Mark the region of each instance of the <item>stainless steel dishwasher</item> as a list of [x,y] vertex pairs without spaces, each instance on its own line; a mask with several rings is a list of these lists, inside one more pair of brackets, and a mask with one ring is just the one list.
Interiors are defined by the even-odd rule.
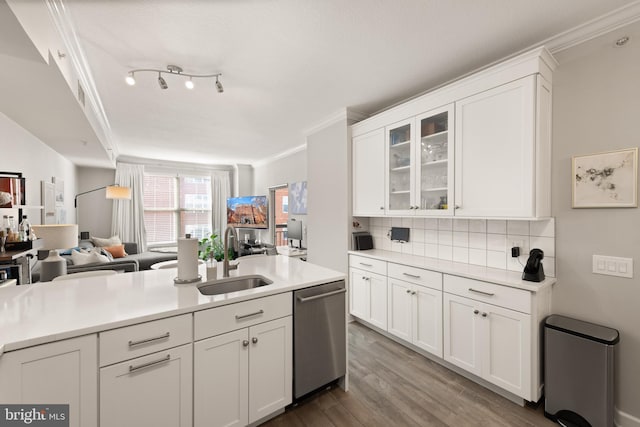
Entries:
[[299,290],[294,292],[294,356],[293,395],[296,400],[305,395],[336,380],[346,374],[346,341],[345,282],[342,280]]

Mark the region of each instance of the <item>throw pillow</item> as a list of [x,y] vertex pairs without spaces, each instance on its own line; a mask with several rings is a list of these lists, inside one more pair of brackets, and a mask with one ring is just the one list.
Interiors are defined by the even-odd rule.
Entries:
[[95,237],[91,236],[90,239],[93,244],[98,247],[104,247],[118,245],[122,244],[120,237],[116,235],[109,238],[103,238]]
[[73,265],[77,266],[82,265],[94,263],[105,263],[109,262],[107,257],[96,252],[85,253],[73,250],[71,254],[71,258]]
[[114,259],[118,258],[122,258],[128,255],[126,253],[124,248],[124,244],[119,244],[121,245],[108,246],[101,248],[107,251],[112,255]]

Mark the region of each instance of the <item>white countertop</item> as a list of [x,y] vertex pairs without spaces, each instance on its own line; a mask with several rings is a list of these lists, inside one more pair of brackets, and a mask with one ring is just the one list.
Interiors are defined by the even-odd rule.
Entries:
[[[177,269],[163,269],[113,275],[9,287],[0,289],[0,355],[4,352],[129,325],[289,291],[346,278],[342,273],[285,256],[240,257],[238,269],[231,271],[231,276],[257,274],[262,275],[274,281],[271,285],[222,295],[208,296],[201,295],[194,284],[175,285],[173,281],[177,274]],[[222,264],[218,269],[218,276],[222,276]]]
[[522,280],[522,273],[518,272],[492,268],[425,257],[405,254],[377,249],[360,251],[349,251],[350,254],[401,264],[468,278],[484,281],[535,292],[552,285],[556,283],[556,279],[552,277],[546,277],[544,281],[540,282],[532,282]]

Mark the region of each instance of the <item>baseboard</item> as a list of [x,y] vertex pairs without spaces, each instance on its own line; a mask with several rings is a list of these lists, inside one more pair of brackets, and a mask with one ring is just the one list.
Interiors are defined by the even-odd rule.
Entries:
[[616,427],[640,427],[640,418],[635,417],[622,411],[615,407],[614,423]]

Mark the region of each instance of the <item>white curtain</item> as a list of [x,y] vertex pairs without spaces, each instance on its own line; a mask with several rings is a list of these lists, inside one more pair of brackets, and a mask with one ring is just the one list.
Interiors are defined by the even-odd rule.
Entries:
[[139,252],[144,252],[146,249],[146,232],[144,224],[144,206],[143,202],[144,180],[144,166],[124,163],[118,163],[116,167],[115,183],[121,186],[131,187],[132,191],[132,196],[131,200],[113,200],[112,227],[112,235],[118,235],[123,242],[133,242],[137,243]]
[[212,197],[212,220],[213,232],[222,238],[222,237],[227,225],[227,213],[226,204],[227,200],[231,195],[229,171],[225,171],[223,172],[213,172],[211,175]]

